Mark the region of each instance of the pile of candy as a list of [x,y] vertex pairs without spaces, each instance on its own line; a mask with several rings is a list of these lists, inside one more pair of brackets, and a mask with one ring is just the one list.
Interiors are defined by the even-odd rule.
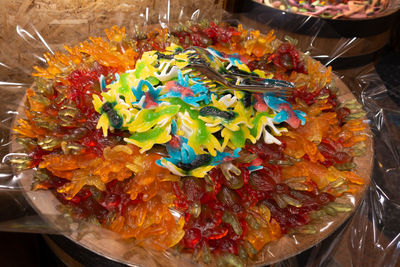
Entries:
[[[365,152],[362,115],[356,103],[339,105],[331,81],[330,70],[300,53],[293,44],[276,40],[273,32],[266,35],[229,25],[204,22],[200,24],[179,25],[170,31],[158,29],[129,38],[123,28],[114,27],[106,32],[108,40],[93,38],[74,47],[66,47],[66,54],[45,55],[48,65],[45,69],[37,67],[35,85],[27,91],[26,119],[20,119],[16,129],[18,142],[23,145],[28,155],[25,161],[18,160],[20,168],[36,168],[33,189],[50,189],[62,203],[59,208],[77,218],[96,222],[143,247],[159,250],[173,249],[194,254],[192,259],[210,263],[243,265],[267,244],[287,233],[315,233],[313,222],[353,208],[335,201],[336,197],[356,192],[364,180],[351,171],[355,166],[352,158]],[[209,47],[209,51],[228,63],[229,71],[267,79],[277,79],[292,82],[296,87],[292,96],[286,99],[269,94],[222,90],[222,85],[199,78],[199,74],[187,68],[193,54],[192,46]]]
[[375,16],[383,11],[387,10],[389,4],[389,0],[358,1],[360,0],[355,1],[341,0],[322,1],[318,0],[314,1],[302,0],[255,0],[258,2],[285,11],[307,15],[316,16],[324,18],[337,19],[347,18],[356,19],[361,19]]

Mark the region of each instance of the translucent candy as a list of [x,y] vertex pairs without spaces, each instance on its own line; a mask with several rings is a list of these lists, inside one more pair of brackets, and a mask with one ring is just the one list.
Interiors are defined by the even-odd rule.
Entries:
[[[39,168],[34,189],[54,189],[62,203],[76,208],[78,217],[87,218],[94,215],[102,225],[147,248],[164,250],[177,245],[194,252],[194,259],[203,259],[207,264],[214,255],[217,263],[240,266],[248,257],[252,257],[268,243],[291,231],[312,232],[313,226],[308,225],[311,211],[324,209],[324,215],[348,211],[350,207],[332,204],[337,195],[356,192],[365,181],[351,171],[353,150],[352,146],[365,140],[364,127],[359,107],[353,103],[349,108],[339,108],[334,93],[328,89],[331,68],[326,69],[318,62],[303,57],[293,44],[276,41],[273,31],[264,36],[259,32],[208,23],[204,26],[194,25],[170,33],[160,29],[149,32],[137,39],[128,38],[124,28],[114,27],[106,31],[108,40],[94,37],[74,47],[66,47],[67,54],[44,55],[49,68],[36,68],[37,86],[27,91],[26,119],[20,121],[16,129],[31,157],[28,163],[26,158],[14,158],[15,163]],[[181,49],[193,45],[210,46],[227,53],[226,61],[239,71],[251,72],[261,77],[289,80],[297,86],[292,98],[284,100],[267,96],[240,93],[222,94],[211,90],[198,79],[181,70],[189,61],[189,55]],[[160,155],[147,152],[157,144],[165,144],[170,157],[161,159]],[[290,125],[285,128],[277,127],[283,120]],[[358,113],[350,114],[350,108],[356,108]],[[181,44],[168,46],[172,40]],[[187,177],[175,176],[171,172]]]
[[342,181],[344,178],[346,183],[352,183],[360,185],[364,184],[364,180],[352,172],[346,171],[343,172],[338,170],[332,166],[326,169],[323,165],[317,163],[313,163],[305,160],[305,161],[295,163],[293,166],[283,168],[282,171],[283,177],[285,180],[295,177],[303,176],[315,182],[319,189],[325,188],[333,182]]
[[324,161],[324,157],[319,151],[315,143],[308,140],[302,135],[296,132],[289,132],[280,138],[286,145],[284,152],[288,155],[292,157],[297,159],[301,158],[306,154],[310,159],[310,161],[315,162],[320,161]]
[[126,191],[130,196],[132,200],[136,199],[140,193],[145,201],[146,201],[156,194],[160,188],[160,186],[163,186],[163,182],[176,181],[180,178],[179,177],[171,174],[167,169],[159,166],[155,163],[161,157],[154,154],[141,154],[136,156],[132,163],[127,163],[126,165],[129,169],[135,173],[135,179],[131,179],[128,183]]
[[124,216],[120,216],[108,227],[112,230],[120,234],[125,238],[135,238],[137,244],[147,248],[154,249],[162,251],[177,244],[183,237],[185,233],[183,230],[184,220],[182,216],[177,222],[171,214],[168,207],[173,203],[163,203],[162,198],[158,196],[144,202],[129,206]]
[[253,247],[259,251],[260,250],[268,243],[272,241],[276,240],[281,237],[281,233],[279,225],[274,219],[272,219],[268,226],[262,226],[257,229],[253,228],[249,228],[246,234],[245,239],[246,240],[252,244]]
[[300,127],[295,131],[299,134],[303,136],[308,140],[318,145],[324,137],[328,136],[328,131],[330,130],[330,126],[337,124],[336,113],[332,112],[326,112],[316,117],[312,116],[307,117],[307,127]]
[[273,52],[273,47],[271,46],[271,42],[276,38],[274,34],[274,31],[270,31],[267,35],[260,36],[260,32],[256,30],[257,31],[250,31],[250,34],[251,38],[244,43],[244,48],[247,54],[249,55],[253,55],[258,58],[262,57],[263,55],[268,54]]
[[57,176],[70,180],[72,182],[59,189],[59,193],[66,193],[69,200],[76,195],[83,186],[93,184],[100,190],[105,190],[105,184],[115,179],[121,181],[129,178],[136,173],[136,179],[132,181],[132,189],[128,189],[127,193],[131,194],[132,199],[135,199],[139,193],[143,193],[145,199],[149,199],[157,193],[157,184],[152,188],[151,183],[160,181],[177,180],[176,176],[169,174],[167,170],[156,165],[155,161],[161,157],[154,155],[141,155],[136,147],[132,145],[125,146],[119,145],[112,148],[108,147],[103,151],[104,160],[99,158],[92,154],[74,155],[49,155],[43,156],[43,160],[38,167],[45,168]]
[[134,176],[126,185],[125,191],[133,201],[140,197],[140,202],[136,205],[129,205],[125,214],[118,217],[108,226],[111,230],[121,233],[124,238],[135,238],[140,245],[154,249],[163,250],[173,246],[181,240],[184,234],[183,227],[184,221],[181,217],[177,222],[169,210],[175,198],[171,191],[171,181],[176,181],[178,177],[171,175],[166,168],[159,167],[155,162],[161,157],[153,154],[147,155],[140,154],[138,147],[131,145],[119,145],[112,148],[107,146],[103,151],[104,160],[87,154],[81,155],[48,155],[43,157],[40,167],[47,169],[56,175],[70,180],[70,182],[58,188],[58,192],[64,194],[66,199],[71,199],[85,186],[93,186],[103,192],[106,188],[106,184],[114,180],[123,180]]
[[332,70],[331,66],[325,69],[319,61],[313,60],[311,58],[307,58],[306,61],[309,80],[308,83],[308,88],[312,89],[310,88],[318,89],[323,87],[331,82],[331,70]]

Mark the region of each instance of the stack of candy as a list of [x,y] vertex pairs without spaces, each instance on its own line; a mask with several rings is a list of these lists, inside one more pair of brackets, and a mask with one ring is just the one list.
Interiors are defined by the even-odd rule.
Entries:
[[[143,247],[159,250],[173,249],[193,253],[193,260],[240,266],[255,256],[265,245],[287,233],[314,233],[313,222],[324,216],[331,216],[338,212],[349,211],[353,207],[334,202],[336,197],[357,191],[364,181],[351,171],[355,166],[352,159],[365,151],[364,125],[357,104],[339,105],[331,81],[331,71],[297,51],[294,45],[276,40],[273,32],[266,35],[229,25],[204,22],[199,24],[179,25],[170,31],[158,29],[129,38],[123,28],[114,27],[106,32],[108,40],[93,38],[74,47],[66,47],[67,54],[46,55],[48,68],[36,68],[35,83],[27,92],[26,119],[20,119],[16,129],[18,142],[23,145],[28,156],[24,161],[18,160],[20,168],[36,168],[33,189],[51,189],[60,201],[60,210],[82,220],[94,221]],[[193,54],[192,46],[208,47],[208,51],[230,64],[226,70],[262,78],[288,81],[296,86],[294,93],[286,99],[269,94],[225,90],[222,85],[199,78],[198,74],[187,68]]]
[[314,16],[332,19],[363,19],[373,17],[387,10],[389,4],[389,0],[384,0],[362,1],[358,0],[354,1],[348,0],[334,0],[322,1],[318,0],[314,1],[304,0],[257,0],[257,2],[282,10],[309,16]]

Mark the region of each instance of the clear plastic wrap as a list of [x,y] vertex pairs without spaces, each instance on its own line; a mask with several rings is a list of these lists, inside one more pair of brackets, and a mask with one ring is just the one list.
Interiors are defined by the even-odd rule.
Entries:
[[[45,66],[44,52],[53,53],[63,49],[63,45],[74,45],[92,36],[104,36],[104,30],[114,25],[126,26],[128,35],[141,31],[144,27],[156,24],[165,29],[177,22],[198,21],[205,19],[224,19],[233,24],[242,23],[246,26],[266,32],[274,28],[279,39],[298,39],[298,47],[315,58],[321,59],[328,65],[339,61],[350,50],[356,53],[359,45],[374,42],[366,37],[350,37],[333,29],[323,19],[304,20],[302,32],[298,34],[299,24],[291,24],[292,28],[283,25],[276,27],[274,20],[265,20],[262,14],[250,10],[238,15],[227,14],[222,11],[223,1],[196,2],[188,1],[134,1],[117,1],[95,1],[72,1],[67,5],[62,1],[4,1],[3,17],[0,44],[0,79],[1,155],[2,161],[0,169],[0,231],[6,231],[57,234],[63,235],[89,250],[109,259],[136,266],[190,266],[190,256],[178,257],[172,252],[156,252],[139,247],[132,242],[121,241],[117,234],[65,216],[56,209],[57,203],[49,191],[31,191],[32,171],[20,173],[13,169],[10,160],[24,159],[25,155],[20,153],[11,129],[15,122],[15,118],[22,116],[26,91],[34,82],[31,76],[33,65]],[[399,186],[399,121],[400,111],[398,106],[391,101],[383,84],[371,64],[363,68],[336,72],[338,85],[342,80],[362,104],[368,118],[373,137],[374,155],[372,167],[370,158],[364,160],[366,176],[373,167],[369,185],[352,215],[340,216],[340,222],[329,228],[329,233],[340,227],[326,239],[326,233],[320,238],[314,238],[301,250],[310,249],[296,257],[299,252],[295,248],[285,256],[267,248],[263,251],[269,261],[277,266],[395,266],[399,255],[399,198],[397,194]],[[309,238],[302,235],[287,237],[294,247],[301,238]],[[327,27],[335,34],[325,37]],[[265,262],[262,258],[254,263],[262,266]],[[335,46],[329,45],[333,35]],[[346,92],[345,97],[352,98],[351,94]],[[283,19],[286,14],[279,14]]]
[[323,19],[323,18],[298,14],[270,7],[252,0],[236,1],[234,10],[239,13],[240,19],[252,26],[257,27],[264,31],[272,29],[276,30],[278,38],[283,38],[287,35],[298,40],[298,47],[303,51],[307,51],[315,58],[327,65],[331,65],[336,69],[349,68],[353,68],[365,65],[371,62],[381,53],[385,46],[389,41],[393,26],[399,15],[399,1],[392,1],[391,9],[380,16],[364,19]]

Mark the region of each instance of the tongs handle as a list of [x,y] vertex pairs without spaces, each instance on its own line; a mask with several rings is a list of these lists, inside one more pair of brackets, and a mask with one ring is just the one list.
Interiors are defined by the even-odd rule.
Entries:
[[292,89],[291,87],[273,86],[266,84],[259,83],[255,84],[234,84],[229,81],[228,80],[226,75],[222,75],[213,69],[203,64],[192,63],[187,65],[187,68],[190,68],[199,72],[205,76],[213,82],[217,83],[227,88],[218,90],[235,90],[246,91],[254,93],[263,93],[268,92],[277,93],[283,96],[287,96],[291,93]]

